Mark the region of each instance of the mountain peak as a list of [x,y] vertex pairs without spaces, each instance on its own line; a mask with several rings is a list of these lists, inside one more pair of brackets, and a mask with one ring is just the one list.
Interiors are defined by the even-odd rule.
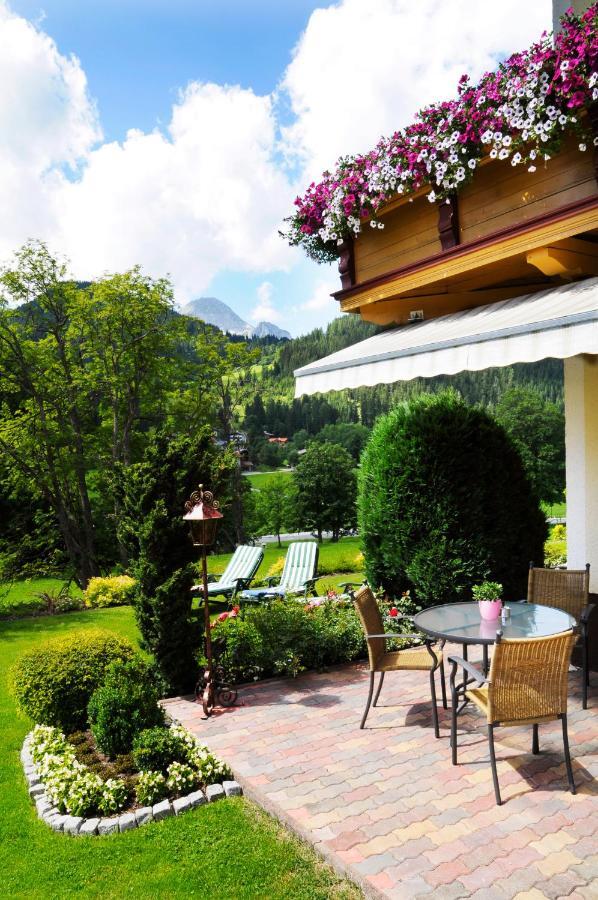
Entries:
[[271,323],[261,321],[255,328],[238,316],[230,306],[215,297],[200,297],[185,305],[181,311],[183,315],[201,319],[225,332],[250,337],[263,337],[271,335],[278,338],[290,339],[291,336],[289,332]]

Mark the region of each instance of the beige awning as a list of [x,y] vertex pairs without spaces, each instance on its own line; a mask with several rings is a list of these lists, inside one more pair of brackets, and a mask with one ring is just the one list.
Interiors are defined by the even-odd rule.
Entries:
[[433,320],[407,325],[383,332],[296,370],[296,396],[441,375],[451,375],[466,370],[473,371],[525,362],[532,362],[550,357],[562,359],[583,354],[598,354],[598,277],[441,317]]

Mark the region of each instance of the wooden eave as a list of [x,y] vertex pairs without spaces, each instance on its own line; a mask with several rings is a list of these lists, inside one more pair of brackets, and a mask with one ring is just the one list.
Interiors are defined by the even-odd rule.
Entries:
[[477,241],[458,245],[451,249],[407,266],[400,267],[386,274],[333,294],[334,298],[340,301],[342,311],[350,312],[373,303],[407,294],[431,285],[478,270],[507,258],[556,243],[572,236],[598,228],[598,195],[561,209],[520,226],[514,226]]
[[386,226],[384,230],[366,229],[355,239],[344,244],[340,256],[341,290],[333,294],[344,312],[360,313],[364,319],[382,324],[407,322],[411,313],[421,312],[427,318],[527,293],[598,273],[598,152],[580,154],[573,137],[551,163],[542,165],[535,175],[485,158],[474,179],[446,203],[432,204],[425,198],[431,187],[425,186],[413,195],[397,197],[382,209],[378,217]]

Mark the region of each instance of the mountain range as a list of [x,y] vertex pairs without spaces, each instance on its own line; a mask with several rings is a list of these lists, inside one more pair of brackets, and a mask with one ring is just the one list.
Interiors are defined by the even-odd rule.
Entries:
[[273,336],[277,338],[291,339],[289,332],[272,323],[261,321],[255,327],[246,322],[227,304],[215,297],[200,297],[186,304],[181,311],[184,315],[201,319],[225,332],[248,337],[260,337]]

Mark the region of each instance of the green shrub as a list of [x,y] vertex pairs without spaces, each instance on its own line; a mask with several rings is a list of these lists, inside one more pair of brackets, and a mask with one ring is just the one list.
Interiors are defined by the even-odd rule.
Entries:
[[186,744],[170,727],[154,727],[142,731],[135,736],[133,743],[133,758],[138,769],[142,771],[156,771],[166,775],[168,768],[172,762],[186,762],[188,755]]
[[129,642],[110,633],[95,629],[76,631],[76,634],[49,640],[23,655],[11,672],[12,689],[20,710],[29,716],[34,722],[56,726],[67,732],[86,727],[87,722],[87,707],[92,694],[102,682],[108,668],[113,662],[131,660],[135,651]]
[[89,701],[88,712],[91,729],[98,747],[110,757],[127,753],[131,750],[135,736],[144,729],[162,724],[164,720],[164,713],[158,703],[158,693],[148,676],[148,667],[138,658],[122,663],[115,663],[108,670],[103,683],[94,693]]
[[128,604],[132,602],[134,596],[136,581],[128,575],[91,578],[83,595],[87,606],[101,608]]
[[528,560],[540,559],[547,525],[520,458],[504,429],[482,410],[468,407],[454,391],[440,394],[420,396],[378,420],[362,459],[359,477],[359,522],[369,582],[396,596],[409,589],[420,606],[471,599],[471,585],[491,578],[503,584],[505,601],[525,597]]
[[230,618],[217,624],[213,633],[214,639],[224,643],[223,664],[228,676],[235,682],[247,681],[279,674],[294,675],[304,669],[317,669],[363,657],[366,649],[362,629],[352,605],[328,601],[314,607],[300,602],[282,600],[247,610],[244,617]]

